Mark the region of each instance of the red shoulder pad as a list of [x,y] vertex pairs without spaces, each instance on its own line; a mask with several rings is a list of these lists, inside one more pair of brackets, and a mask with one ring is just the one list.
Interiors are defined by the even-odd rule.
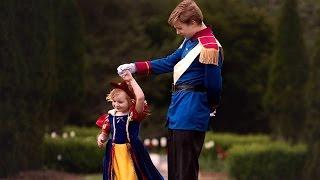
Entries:
[[217,50],[219,49],[218,44],[216,39],[213,35],[211,36],[206,36],[198,37],[198,39],[201,44],[204,48],[210,48],[208,49],[212,48]]

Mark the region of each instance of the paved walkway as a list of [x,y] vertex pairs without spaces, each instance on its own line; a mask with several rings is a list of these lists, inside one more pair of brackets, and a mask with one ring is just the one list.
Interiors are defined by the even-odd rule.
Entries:
[[[151,159],[157,168],[166,180],[168,179],[167,176],[167,156],[165,155],[161,155],[153,153],[150,154]],[[200,172],[199,175],[199,180],[227,180],[229,179],[227,174],[226,173],[222,173]]]

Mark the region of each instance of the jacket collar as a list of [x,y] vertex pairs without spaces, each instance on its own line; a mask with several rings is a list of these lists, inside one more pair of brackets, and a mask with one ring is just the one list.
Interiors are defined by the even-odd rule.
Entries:
[[206,28],[195,33],[191,38],[193,40],[195,40],[199,38],[199,37],[206,36],[212,36],[213,34],[212,29],[209,27]]

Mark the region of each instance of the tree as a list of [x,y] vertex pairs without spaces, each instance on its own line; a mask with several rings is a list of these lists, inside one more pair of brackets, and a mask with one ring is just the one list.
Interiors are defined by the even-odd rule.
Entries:
[[48,65],[43,60],[47,58],[46,53],[47,32],[49,23],[44,13],[50,9],[48,5],[45,1],[37,2],[33,1],[29,2],[11,1],[6,1],[1,3],[1,14],[2,20],[0,24],[1,42],[0,86],[1,94],[0,106],[1,110],[0,131],[1,153],[3,157],[0,163],[0,175],[1,177],[16,173],[17,171],[32,168],[36,168],[41,166],[41,149],[45,123],[44,119],[48,106],[48,102],[46,98],[47,93],[46,88],[49,84],[46,71]]
[[306,125],[304,131],[305,138],[307,141],[308,146],[307,161],[305,167],[305,179],[320,179],[320,168],[319,170],[320,164],[320,93],[319,95],[320,89],[320,71],[318,67],[320,66],[320,31],[318,31],[318,38],[315,45],[316,49],[315,53],[313,57],[309,66],[310,71],[309,72],[309,76],[308,81],[306,87],[306,94],[307,114]]
[[299,139],[300,133],[298,133],[303,125],[305,117],[304,90],[304,86],[306,82],[308,60],[305,52],[305,48],[301,30],[300,21],[297,9],[297,0],[285,0],[282,5],[280,16],[278,22],[276,39],[274,49],[274,55],[270,63],[270,70],[267,90],[264,101],[265,101],[265,107],[271,122],[271,127],[275,136],[283,138],[294,142]]
[[259,132],[269,132],[268,123],[264,117],[262,112],[262,96],[265,90],[266,82],[264,75],[267,67],[266,59],[271,53],[273,44],[272,39],[273,36],[272,27],[268,21],[268,18],[262,12],[251,9],[238,1],[230,0],[225,1],[221,0],[207,1],[199,1],[199,5],[202,9],[204,16],[204,20],[207,24],[212,26],[215,36],[218,38],[224,49],[224,55],[225,59],[223,63],[222,74],[223,72],[223,88],[221,105],[217,112],[217,118],[213,120],[213,130],[218,131],[228,131],[240,133]]
[[[31,1],[25,2],[14,0],[6,0],[0,4],[0,15],[2,20],[0,23],[0,108],[0,154],[3,156],[0,162],[0,177],[4,177],[18,172],[22,170],[40,168],[42,165],[42,142],[45,131],[47,129],[49,120],[57,122],[57,119],[50,119],[53,115],[53,108],[57,113],[61,107],[52,104],[62,99],[68,103],[70,98],[74,102],[64,105],[63,108],[74,105],[78,101],[81,90],[82,68],[83,63],[81,61],[82,56],[80,28],[77,20],[73,20],[80,17],[76,12],[75,5],[72,0],[64,1],[57,1],[53,0],[45,1]],[[62,97],[58,99],[55,95],[60,91]],[[68,91],[63,88],[69,88]],[[64,109],[60,111],[65,113]]]
[[74,0],[69,0],[65,1],[52,1],[52,11],[50,14],[50,32],[49,36],[51,45],[51,50],[49,58],[53,61],[54,71],[51,68],[51,73],[53,73],[55,86],[51,88],[52,97],[50,103],[50,118],[48,116],[50,128],[55,130],[60,131],[65,123],[76,122],[83,118],[84,94],[84,70],[85,66],[84,57],[85,46],[84,35],[84,23],[79,11],[78,7]]

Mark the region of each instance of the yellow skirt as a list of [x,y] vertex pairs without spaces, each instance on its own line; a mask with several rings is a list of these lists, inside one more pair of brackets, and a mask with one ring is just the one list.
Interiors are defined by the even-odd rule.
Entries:
[[132,158],[131,157],[128,146],[127,144],[114,144],[113,149],[114,147],[114,155],[112,159],[113,168],[114,174],[114,179],[117,180],[138,180],[135,170]]

